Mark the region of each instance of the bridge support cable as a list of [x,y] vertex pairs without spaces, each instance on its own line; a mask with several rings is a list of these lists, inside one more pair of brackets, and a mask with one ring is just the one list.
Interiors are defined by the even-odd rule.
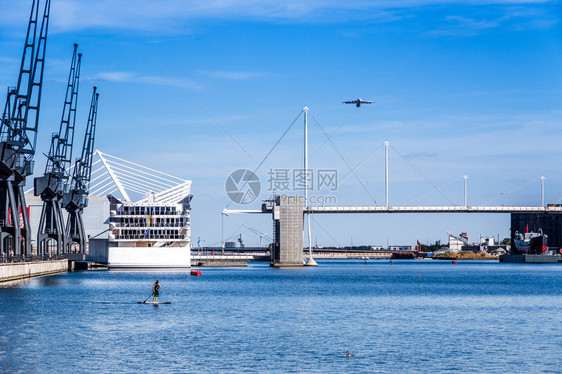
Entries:
[[[250,219],[250,216],[248,219],[239,225],[237,229],[232,232],[232,234],[227,237],[224,241],[228,241],[233,238],[237,236],[240,231]],[[225,214],[225,215],[229,216],[226,214]]]
[[535,178],[530,180],[512,189],[505,192],[501,192],[500,191],[499,196],[497,196],[484,202],[484,205],[487,205],[493,202],[505,197],[510,194],[522,188],[530,185],[536,182]]
[[[557,182],[551,179],[550,184],[552,186],[554,187],[550,189],[554,191],[558,191],[562,190],[562,184]],[[558,204],[562,203],[562,193],[559,195],[558,195],[551,200],[552,201],[551,204]]]
[[320,124],[314,116],[314,115],[310,114],[316,124],[322,132],[328,139],[328,140],[334,149],[338,154],[355,177],[365,191],[375,204],[377,204],[376,199],[372,195],[368,188],[365,185],[361,179],[354,170],[349,162],[343,154],[331,139],[330,139],[328,134]]
[[454,204],[452,200],[447,196],[446,196],[442,190],[441,190],[427,177],[411,162],[403,155],[392,145],[389,146],[405,161],[423,178],[426,182],[443,196],[449,203]]
[[256,234],[268,240],[273,241],[273,238],[268,235],[263,233],[256,229],[246,224],[249,220],[250,218],[244,222],[241,221],[228,214],[223,214],[223,215],[231,219],[241,225],[240,227],[243,227]]
[[[381,144],[370,153],[353,168],[353,170],[357,170],[363,166],[365,162],[369,160],[374,154],[384,146],[385,145]],[[352,175],[353,175],[351,171],[350,171],[341,178],[339,178],[338,183],[342,183]]]
[[338,247],[342,247],[342,245],[333,237],[329,231],[330,230],[325,229],[313,216],[311,217],[314,223],[323,231],[336,243]]
[[[435,191],[436,190],[432,189],[415,197],[406,202],[406,204],[409,204],[421,198],[429,195],[435,192]],[[455,178],[444,184],[438,186],[438,188],[443,188],[448,186],[454,183],[461,181],[464,178],[457,177],[459,178]]]
[[212,116],[210,112],[198,101],[196,99],[169,71],[169,70],[164,67],[154,56],[150,55],[153,60],[160,68],[164,73],[166,73],[171,80],[189,97],[190,97],[193,102],[198,105],[217,126],[222,129],[224,133],[230,137],[249,157],[251,160],[255,160],[250,153],[235,139],[233,135],[228,132],[225,127],[222,126],[214,116]]
[[253,171],[256,173],[261,167],[275,149],[280,143],[289,131],[300,117],[302,113],[302,109],[299,113],[276,142],[264,157],[262,160]]
[[[302,110],[301,110],[284,132],[268,152],[262,160],[253,171],[254,173],[258,173],[257,172],[275,149],[293,126],[300,117],[302,114]],[[240,188],[241,190],[244,189],[247,184],[247,180]],[[227,209],[233,201],[232,200],[226,205],[225,209]]]

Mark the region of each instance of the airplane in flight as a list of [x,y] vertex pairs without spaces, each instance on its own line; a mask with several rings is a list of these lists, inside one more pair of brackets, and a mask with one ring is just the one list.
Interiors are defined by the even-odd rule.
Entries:
[[362,104],[371,104],[375,102],[373,101],[363,100],[360,98],[357,99],[352,101],[345,101],[341,103],[350,104],[355,104],[355,105],[358,109],[361,105]]

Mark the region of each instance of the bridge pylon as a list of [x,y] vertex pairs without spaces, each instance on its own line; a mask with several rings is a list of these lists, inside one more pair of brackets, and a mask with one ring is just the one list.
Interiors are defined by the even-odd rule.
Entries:
[[283,195],[281,196],[275,196],[273,207],[274,233],[274,239],[272,261],[272,266],[277,267],[303,267],[303,196],[289,196]]

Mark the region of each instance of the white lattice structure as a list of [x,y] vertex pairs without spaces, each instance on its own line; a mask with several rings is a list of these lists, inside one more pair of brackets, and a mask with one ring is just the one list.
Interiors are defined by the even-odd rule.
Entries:
[[154,200],[166,204],[174,204],[180,201],[190,194],[191,181],[182,179],[123,159],[103,153],[98,150],[93,154],[94,160],[92,167],[92,175],[90,185],[90,195],[105,196],[111,194],[125,202],[132,202],[131,196],[136,195],[142,197],[136,202],[140,203],[147,202],[149,195],[154,194]]

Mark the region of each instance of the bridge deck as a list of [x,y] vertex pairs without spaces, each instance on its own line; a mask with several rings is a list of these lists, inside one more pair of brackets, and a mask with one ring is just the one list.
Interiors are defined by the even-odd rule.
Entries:
[[[326,206],[324,207],[312,206],[304,208],[305,213],[321,214],[328,213],[539,213],[562,214],[562,206],[549,206],[545,207],[539,206],[391,206],[387,207],[381,206]],[[271,207],[265,210],[235,210],[225,209],[222,214],[237,213],[272,213]]]
[[379,206],[366,206],[362,207],[356,206],[330,206],[328,207],[309,207],[305,208],[305,212],[310,213],[553,213],[562,214],[562,207],[520,206],[391,206],[387,207]]

